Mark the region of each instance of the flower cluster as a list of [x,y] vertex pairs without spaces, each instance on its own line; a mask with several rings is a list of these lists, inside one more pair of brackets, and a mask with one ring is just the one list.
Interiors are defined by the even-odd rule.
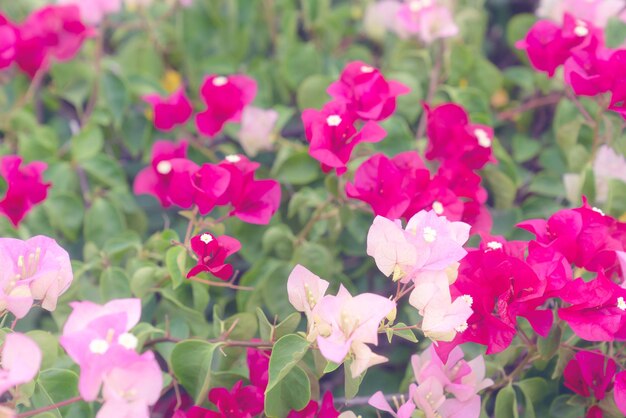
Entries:
[[308,340],[316,341],[322,355],[329,361],[340,365],[348,358],[352,359],[349,370],[354,378],[358,377],[369,367],[387,361],[385,357],[373,353],[367,344],[378,345],[378,329],[381,321],[395,310],[395,303],[387,298],[371,293],[364,293],[353,297],[342,285],[336,295],[326,295],[330,283],[320,278],[301,265],[297,265],[290,274],[287,283],[288,299],[297,311],[304,312],[308,320]]
[[255,180],[255,172],[259,165],[240,155],[230,155],[218,164],[205,163],[199,166],[187,158],[187,141],[181,141],[177,144],[167,141],[157,141],[154,145],[152,153],[152,164],[141,171],[136,177],[134,183],[135,194],[150,194],[158,199],[163,207],[168,207],[174,204],[183,208],[197,207],[200,214],[205,215],[212,211],[215,206],[230,206],[229,216],[234,216],[245,222],[256,224],[267,224],[278,208],[281,196],[280,185],[274,180]]
[[32,77],[40,71],[46,71],[53,60],[61,62],[70,60],[77,54],[85,39],[93,34],[92,30],[82,22],[79,8],[73,5],[47,5],[30,14],[23,23],[17,24],[10,21],[0,12],[0,70],[8,67],[15,63],[23,72]]
[[333,99],[320,110],[308,109],[303,111],[302,116],[306,139],[310,143],[309,154],[319,161],[324,172],[335,170],[338,176],[346,172],[346,166],[356,145],[363,142],[380,142],[387,133],[376,123],[389,117],[396,110],[396,96],[408,93],[409,89],[401,83],[394,81],[387,81],[379,70],[361,61],[349,62],[342,72],[339,79],[329,86],[327,92]]
[[130,331],[139,321],[141,314],[141,301],[137,299],[115,299],[101,306],[92,302],[74,302],[70,304],[73,310],[64,326],[60,342],[68,354],[80,367],[79,393],[84,400],[90,402],[96,400],[100,392],[104,402],[96,417],[103,418],[125,416],[138,418],[149,417],[149,406],[155,404],[160,397],[163,381],[161,370],[152,352],[137,353],[138,339]]
[[433,210],[439,215],[444,215],[450,220],[466,222],[472,226],[472,233],[488,233],[491,228],[491,217],[485,206],[487,192],[481,185],[481,177],[475,172],[490,162],[495,162],[492,152],[493,130],[487,126],[470,123],[467,113],[461,106],[451,103],[446,103],[433,108],[426,107],[429,145],[425,155],[430,161],[440,161],[438,171],[432,176],[416,151],[404,152],[390,159],[382,153],[374,154],[355,171],[354,183],[346,183],[346,192],[349,197],[364,201],[370,205],[375,214],[393,219],[402,217],[408,219],[421,210]]
[[420,355],[413,355],[411,360],[414,376],[414,383],[410,385],[408,398],[394,411],[385,399],[381,391],[376,392],[369,400],[370,405],[397,418],[410,418],[416,409],[420,411],[427,417],[434,417],[449,418],[453,417],[476,418],[481,414],[481,404],[479,391],[493,384],[492,379],[485,379],[485,366],[483,357],[479,356],[468,362],[463,359],[464,355],[461,349],[457,347],[450,354],[446,361],[440,359],[432,345]]

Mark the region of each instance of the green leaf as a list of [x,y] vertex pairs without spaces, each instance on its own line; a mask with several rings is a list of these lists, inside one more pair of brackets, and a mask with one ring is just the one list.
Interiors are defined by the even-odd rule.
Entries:
[[544,359],[548,360],[552,358],[557,351],[559,347],[561,341],[562,335],[562,328],[558,326],[553,328],[550,334],[545,338],[539,337],[537,341],[537,346],[539,353]]
[[172,351],[170,358],[171,368],[179,383],[182,384],[187,391],[192,397],[197,405],[201,404],[207,396],[211,383],[211,370],[215,349],[219,347],[222,343],[210,343],[198,340],[188,340],[177,343]]
[[498,393],[496,397],[495,406],[495,416],[499,418],[517,418],[519,417],[517,401],[515,391],[512,386],[509,385],[501,389]]
[[418,342],[418,340],[414,333],[412,329],[395,329],[396,327],[399,328],[406,328],[407,326],[406,324],[399,322],[392,329],[393,335],[396,335],[402,338],[411,342],[416,343]]
[[107,104],[106,106],[114,120],[115,126],[119,128],[121,126],[122,120],[130,103],[130,96],[126,84],[121,77],[111,71],[106,71],[101,79],[102,102]]
[[84,230],[84,234],[85,240],[93,242],[101,246],[112,236],[123,231],[126,227],[124,218],[114,205],[107,199],[99,197],[94,200],[92,205],[87,211],[85,215]]
[[626,39],[626,23],[622,21],[619,17],[614,16],[609,19],[605,28],[605,34],[606,44],[608,48],[618,48],[623,44]]
[[302,316],[299,312],[294,312],[288,316],[281,322],[275,327],[274,334],[274,340],[280,339],[284,336],[295,332],[301,322]]
[[273,347],[269,367],[269,380],[266,393],[269,393],[272,389],[278,385],[304,356],[308,351],[310,344],[305,338],[295,334],[286,335],[279,339]]
[[534,403],[538,403],[547,395],[548,389],[548,385],[545,379],[538,377],[533,377],[531,378],[525,379],[518,382],[516,384]]
[[561,377],[566,366],[569,362],[575,355],[574,351],[568,348],[562,347],[558,349],[557,359],[557,363],[551,377],[553,379],[557,379]]
[[85,214],[85,208],[82,200],[76,194],[63,193],[50,195],[45,201],[43,206],[49,219],[51,226],[61,231],[65,236],[71,240],[75,240],[78,238]]
[[509,46],[513,51],[516,51],[515,43],[520,40],[524,39],[529,30],[533,24],[537,21],[537,17],[532,14],[517,14],[512,17],[509,21],[507,25],[506,32],[506,39]]
[[281,183],[297,185],[305,185],[311,183],[319,178],[322,173],[321,172],[318,162],[309,156],[308,152],[303,151],[294,154],[289,157],[278,166],[273,168],[272,173]]
[[355,397],[358,393],[360,385],[362,381],[365,376],[366,372],[363,373],[355,378],[353,377],[351,372],[350,367],[353,361],[352,359],[349,359],[344,362],[344,381],[345,395],[346,399],[351,399]]
[[272,387],[268,386],[265,395],[265,414],[269,417],[285,417],[292,410],[301,410],[309,403],[311,395],[310,381],[306,373],[300,367],[295,366],[282,378],[280,382]]
[[91,159],[81,163],[81,165],[94,181],[102,185],[114,188],[118,187],[123,189],[127,189],[127,184],[125,175],[119,162],[104,154],[99,154]]
[[[69,399],[78,395],[78,376],[74,371],[63,369],[48,369],[39,373],[36,383],[35,393],[31,399],[33,406],[37,408],[44,407]],[[54,417],[60,418],[66,416],[63,412],[68,408],[66,407],[50,410]]]
[[105,269],[100,276],[100,293],[104,302],[114,299],[123,298],[127,298],[131,296],[130,281],[125,271],[118,267],[110,267]]
[[181,285],[184,281],[187,273],[187,269],[186,265],[187,259],[187,253],[185,248],[181,246],[174,246],[167,251],[165,257],[166,267],[172,281],[172,287],[175,289]]
[[49,332],[42,330],[34,330],[26,333],[26,335],[34,340],[40,348],[43,356],[40,369],[45,370],[51,368],[57,360],[59,352],[59,347],[58,338]]
[[316,74],[305,79],[299,86],[297,90],[297,104],[299,109],[302,110],[313,108],[317,109],[322,107],[330,98],[326,92],[327,87],[333,80],[326,76]]
[[505,174],[493,166],[487,166],[484,170],[486,180],[488,185],[494,196],[495,202],[495,207],[498,209],[507,209],[512,207],[515,200],[517,188],[512,180]]
[[103,134],[100,128],[94,125],[89,125],[82,129],[80,133],[79,133],[71,139],[71,152],[74,160],[80,162],[88,160],[97,156],[101,151],[104,141]]
[[583,416],[585,411],[584,407],[579,405],[573,405],[567,402],[573,397],[570,395],[560,395],[553,400],[551,404],[549,409],[550,417],[559,418],[577,418]]

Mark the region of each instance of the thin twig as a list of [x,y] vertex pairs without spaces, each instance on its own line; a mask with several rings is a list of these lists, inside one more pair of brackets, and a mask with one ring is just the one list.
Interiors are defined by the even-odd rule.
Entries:
[[34,416],[39,414],[45,412],[52,410],[78,402],[82,400],[81,396],[78,396],[50,405],[33,410],[22,413],[17,415],[16,418],[24,418]]

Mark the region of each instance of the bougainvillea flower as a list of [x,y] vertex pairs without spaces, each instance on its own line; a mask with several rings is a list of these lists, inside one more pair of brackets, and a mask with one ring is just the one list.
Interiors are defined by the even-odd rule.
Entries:
[[77,53],[85,39],[92,34],[91,30],[82,23],[79,8],[74,5],[50,5],[41,8],[30,15],[19,27],[19,40],[17,48],[16,62],[23,71],[32,77],[40,70],[46,70],[50,63],[50,58],[54,58],[59,61],[66,61],[72,59]]
[[361,61],[354,61],[347,64],[341,74],[339,80],[331,83],[327,90],[328,94],[336,100],[345,104],[348,110],[354,112],[359,119],[366,120],[378,121],[388,118],[395,110],[397,96],[409,93],[410,89],[397,81],[387,81],[379,70]]
[[371,293],[364,293],[353,297],[342,285],[337,295],[325,295],[316,305],[314,314],[324,326],[318,325],[317,343],[321,353],[327,360],[341,364],[350,351],[354,356],[354,360],[350,367],[353,378],[359,376],[370,366],[386,361],[384,357],[373,354],[366,344],[378,344],[378,328],[381,321],[395,309],[395,303],[387,298]]
[[524,39],[517,42],[515,47],[526,51],[531,64],[538,71],[546,72],[551,78],[558,67],[564,64],[567,59],[571,56],[571,50],[582,42],[592,32],[585,22],[576,20],[577,24],[573,32],[575,36],[567,36],[561,26],[549,20],[540,20],[531,27]]
[[0,70],[9,67],[13,62],[17,52],[16,48],[19,34],[15,26],[0,12]]
[[140,355],[133,351],[128,351],[127,355],[120,362],[116,363],[114,368],[106,373],[104,378],[102,394],[104,402],[95,418],[150,418],[149,407],[157,402],[160,396],[163,384],[162,372],[158,363],[152,352],[147,352]]
[[200,214],[205,215],[209,213],[218,203],[219,199],[225,194],[230,184],[231,176],[229,171],[220,166],[208,163],[203,164],[199,169],[193,171],[195,164],[185,160],[170,160],[172,169],[168,176],[162,177],[164,181],[168,183],[166,194],[174,204],[184,208],[187,208],[195,204]]
[[264,392],[268,384],[269,376],[269,363],[271,352],[271,350],[263,350],[251,348],[248,348],[246,359],[249,371],[249,379],[251,384],[259,388]]
[[322,171],[328,172],[335,168],[337,175],[342,175],[347,170],[346,166],[356,145],[362,142],[379,142],[385,137],[386,133],[378,124],[372,121],[368,121],[358,131],[354,126],[358,119],[357,114],[349,110],[343,102],[331,102],[326,104],[322,110],[308,109],[303,111],[302,118],[305,130],[305,136],[310,144],[309,154],[321,163]]
[[611,180],[618,180],[626,184],[626,157],[617,153],[608,145],[603,145],[598,148],[593,164],[593,172],[595,180],[595,196],[597,202],[606,202],[609,195],[609,184]]
[[187,278],[197,275],[202,272],[208,272],[222,280],[226,280],[232,276],[233,272],[233,267],[229,264],[225,264],[225,259],[241,249],[241,244],[237,239],[224,235],[217,237],[209,233],[204,233],[191,238],[191,247],[198,257],[198,263],[187,273]]
[[420,194],[427,185],[430,179],[430,173],[424,166],[417,152],[405,152],[391,159],[382,154],[375,154],[359,166],[355,173],[354,183],[348,182],[346,186],[346,193],[349,197],[363,201],[370,205],[375,215],[379,215],[391,219],[401,218],[409,206],[413,197]]
[[82,398],[87,401],[92,401],[96,399],[105,375],[118,363],[133,353],[137,345],[137,338],[129,332],[139,321],[141,313],[141,299],[115,299],[102,306],[88,301],[69,303],[73,309],[64,326],[60,343],[67,353],[80,367],[79,391]]
[[176,204],[187,209],[192,205],[194,193],[191,189],[191,175],[198,170],[198,166],[191,161],[186,159],[187,151],[187,142],[183,140],[177,144],[167,141],[157,141],[153,144],[151,165],[145,168],[138,173],[134,181],[133,189],[135,194],[149,194],[157,198],[163,207],[168,207],[172,205],[172,195],[180,196],[184,198],[178,198]]
[[291,410],[287,416],[287,418],[337,418],[341,414],[335,409],[332,392],[327,391],[324,395],[320,406],[317,401],[311,400],[306,407],[298,411]]
[[394,281],[401,279],[410,273],[413,269],[418,259],[417,248],[413,243],[411,238],[403,229],[399,220],[393,221],[381,216],[376,216],[368,232],[367,239],[367,254],[373,257],[378,268],[385,276],[393,276]]
[[604,28],[610,17],[618,15],[623,9],[624,5],[622,0],[542,0],[539,5],[536,11],[537,16],[550,19],[558,23],[562,22],[565,13],[570,14],[578,19],[584,19],[592,23],[597,27]]
[[152,106],[154,118],[153,123],[156,128],[162,131],[169,131],[178,125],[181,125],[188,121],[192,114],[193,110],[190,100],[186,96],[182,87],[169,96],[164,98],[156,94],[151,94],[141,97],[144,101]]
[[215,388],[210,390],[208,398],[217,407],[218,412],[207,413],[204,417],[217,418],[245,418],[255,416],[263,411],[264,407],[264,395],[262,390],[255,386],[243,386],[243,381],[238,381],[230,391],[225,388]]
[[312,319],[312,313],[317,304],[324,296],[329,286],[329,282],[316,275],[303,266],[298,264],[294,268],[290,274],[287,281],[287,291],[289,301],[296,310],[300,312],[304,312],[311,323]]
[[[2,302],[5,307],[20,317],[24,316],[29,301],[39,300],[44,309],[52,311],[56,308],[58,297],[67,290],[73,279],[73,275],[69,255],[54,239],[44,236],[36,236],[25,241],[9,238],[0,238],[0,258],[3,268],[3,272],[8,281],[4,283],[2,291],[7,299]],[[23,305],[18,309],[14,308],[15,312],[11,309],[13,304],[19,304],[20,295]],[[27,286],[28,290],[21,288]]]
[[423,319],[421,326],[424,335],[434,341],[451,341],[457,332],[464,332],[468,328],[467,321],[473,312],[471,308],[473,301],[469,294],[458,297],[452,302],[449,286],[448,277],[444,271],[421,272],[414,288],[410,295],[409,303],[418,310]]
[[432,43],[434,40],[456,36],[459,30],[453,18],[451,11],[446,6],[433,4],[433,0],[410,0],[402,5],[398,12],[398,23],[404,31],[413,34],[417,34],[422,41],[428,44]]
[[279,117],[278,112],[272,109],[262,109],[252,106],[247,106],[243,111],[241,119],[241,128],[238,134],[239,142],[247,155],[254,157],[261,151],[271,150],[276,136],[274,130]]
[[584,397],[593,397],[598,400],[602,400],[605,396],[606,392],[610,390],[617,367],[616,363],[613,359],[606,357],[599,351],[578,351],[572,360],[571,359],[563,371],[564,379],[564,385],[571,390]]
[[411,418],[412,414],[416,407],[411,399],[410,399],[405,402],[395,411],[391,408],[382,391],[378,391],[371,396],[368,401],[369,405],[377,409],[388,413],[395,418]]
[[614,400],[618,408],[622,414],[626,415],[626,371],[621,371],[615,375],[614,388]]
[[270,179],[260,180],[255,179],[255,170],[259,167],[258,163],[252,162],[242,155],[230,155],[218,165],[230,172],[230,181],[226,191],[217,204],[221,205],[230,203],[232,207],[230,214],[245,222],[255,224],[268,224],[271,218],[278,209],[281,197],[281,188],[278,182]]
[[257,91],[257,86],[256,81],[246,76],[240,75],[221,76],[217,75],[211,75],[205,78],[200,90],[200,94],[207,107],[206,110],[196,115],[196,124],[198,131],[204,135],[211,137],[215,136],[222,130],[225,123],[232,122],[240,122],[243,109],[253,101]]
[[2,346],[1,356],[0,385],[0,395],[13,387],[30,381],[35,378],[39,370],[42,359],[42,354],[40,348],[32,339],[25,335],[18,333],[10,333],[6,335],[5,340]]
[[57,4],[70,5],[75,5],[79,7],[82,19],[89,24],[97,24],[101,22],[104,17],[108,14],[119,12],[122,6],[122,0],[59,0]]
[[5,196],[0,202],[0,212],[9,218],[16,227],[30,210],[35,205],[45,200],[50,183],[44,183],[42,174],[47,169],[47,164],[42,162],[34,162],[22,165],[22,158],[18,156],[5,156],[0,159],[0,174],[4,179],[8,186]]

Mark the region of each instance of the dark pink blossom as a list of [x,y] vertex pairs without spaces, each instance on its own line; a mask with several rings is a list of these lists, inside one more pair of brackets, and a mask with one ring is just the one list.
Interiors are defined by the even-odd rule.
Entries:
[[577,394],[584,397],[593,397],[598,400],[604,399],[606,392],[611,389],[613,380],[617,366],[614,360],[604,356],[600,351],[579,351],[567,365],[564,370],[564,385]]
[[302,120],[304,125],[306,137],[310,144],[309,154],[320,162],[324,172],[328,172],[335,168],[337,175],[342,175],[347,170],[346,166],[356,145],[362,142],[379,142],[385,137],[386,133],[378,124],[372,121],[368,121],[358,131],[354,124],[358,122],[358,115],[347,109],[345,103],[331,102],[326,104],[322,110],[308,109],[302,113]]
[[622,371],[617,373],[615,377],[614,388],[614,399],[616,404],[618,408],[622,414],[626,415],[626,371]]
[[288,413],[287,418],[336,418],[341,414],[335,409],[333,396],[331,392],[327,391],[324,395],[320,406],[316,400],[310,400],[306,407],[298,411],[293,410]]
[[9,67],[13,62],[17,53],[18,31],[13,23],[8,20],[1,12],[0,15],[0,70]]
[[240,121],[243,109],[253,101],[257,91],[257,85],[255,80],[243,75],[235,75],[225,76],[211,75],[205,78],[200,90],[200,94],[207,107],[204,111],[196,115],[196,124],[198,131],[204,135],[211,137],[215,136],[222,130],[225,123]]
[[198,257],[197,265],[192,268],[187,274],[187,278],[197,275],[202,272],[208,272],[222,280],[228,280],[233,274],[233,266],[225,263],[226,258],[233,254],[241,249],[241,244],[237,239],[224,235],[217,237],[209,233],[204,233],[191,238],[191,247]]
[[271,352],[271,350],[262,350],[251,348],[247,348],[247,355],[246,359],[249,370],[249,379],[251,384],[259,388],[264,392],[267,387],[269,379],[269,363]]
[[187,208],[195,204],[200,214],[205,215],[209,213],[217,204],[219,200],[227,191],[231,177],[229,171],[217,165],[206,163],[193,172],[187,171],[174,170],[170,182],[169,196],[172,202],[180,207]]
[[209,393],[209,401],[213,403],[217,408],[219,412],[207,411],[204,416],[208,418],[250,418],[262,412],[264,408],[264,395],[262,390],[255,386],[243,386],[243,381],[238,381],[229,392],[226,388],[213,388]]
[[348,109],[354,112],[359,119],[377,121],[385,119],[395,111],[397,96],[409,93],[410,89],[397,81],[387,81],[379,70],[361,61],[354,61],[347,64],[340,76],[339,80],[334,82],[329,86],[327,91],[335,100],[345,103]]
[[164,98],[156,94],[150,94],[142,97],[143,100],[152,106],[154,117],[154,126],[161,131],[168,131],[172,129],[177,125],[181,125],[188,121],[191,116],[193,111],[191,103],[185,94],[184,89],[181,88],[169,96]]
[[9,218],[16,227],[30,210],[35,205],[45,200],[50,183],[44,183],[42,174],[47,169],[47,164],[43,162],[32,162],[28,164],[22,165],[23,159],[18,156],[5,156],[0,158],[0,175],[6,182],[8,187],[5,196],[0,202],[0,212]]

